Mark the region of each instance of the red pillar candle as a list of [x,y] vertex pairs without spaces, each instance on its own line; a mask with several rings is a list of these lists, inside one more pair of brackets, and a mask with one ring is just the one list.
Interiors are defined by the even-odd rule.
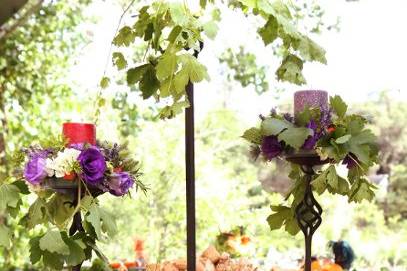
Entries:
[[94,145],[96,145],[96,129],[94,124],[86,123],[64,123],[63,126],[63,136],[68,140],[68,144],[84,143],[88,143]]
[[296,113],[303,111],[306,106],[313,107],[317,107],[321,109],[322,110],[327,110],[328,108],[328,94],[326,91],[320,90],[301,90],[303,91],[298,91],[294,93],[294,114],[298,114]]

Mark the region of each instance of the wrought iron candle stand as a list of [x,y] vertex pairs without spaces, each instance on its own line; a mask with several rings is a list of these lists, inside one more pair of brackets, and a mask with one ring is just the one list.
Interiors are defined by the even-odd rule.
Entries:
[[299,226],[305,237],[305,262],[304,271],[311,271],[311,264],[312,238],[314,233],[321,224],[322,220],[321,216],[322,212],[322,208],[313,196],[311,183],[313,175],[315,175],[313,167],[318,165],[322,165],[328,163],[328,160],[321,160],[318,154],[313,151],[299,151],[286,156],[286,160],[292,163],[300,165],[301,169],[305,174],[305,179],[306,185],[303,199],[298,205],[295,210],[295,215]]
[[[70,195],[72,198],[72,202],[65,202],[74,208],[78,203],[78,196],[83,197],[85,193],[85,188],[81,186],[81,195],[78,194],[79,185],[83,185],[79,182],[72,182],[55,179],[56,180],[50,180],[45,184],[47,188],[61,194]],[[80,210],[74,214],[72,223],[69,229],[69,235],[72,236],[77,232],[84,232],[84,229],[82,225],[82,216]],[[104,193],[104,192],[96,188],[89,186],[88,189],[92,196],[96,197]],[[72,271],[81,271],[82,262],[78,265],[72,267]]]

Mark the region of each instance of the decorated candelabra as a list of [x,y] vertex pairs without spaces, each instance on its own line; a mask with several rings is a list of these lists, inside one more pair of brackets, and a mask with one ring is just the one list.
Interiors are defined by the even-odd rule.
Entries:
[[[268,116],[260,116],[261,120],[260,126],[248,129],[242,137],[252,143],[251,152],[254,159],[260,158],[267,162],[277,158],[284,159],[290,163],[291,169],[289,176],[292,181],[291,188],[285,198],[287,203],[271,206],[273,213],[266,219],[272,230],[283,228],[289,233],[295,235],[301,230],[305,237],[305,256],[304,271],[311,271],[312,239],[314,234],[322,222],[322,208],[315,198],[314,193],[322,194],[326,191],[348,197],[349,201],[359,202],[364,199],[371,200],[374,196],[374,187],[366,176],[369,169],[377,160],[378,150],[375,136],[366,126],[368,122],[365,117],[355,114],[347,114],[347,106],[339,96],[330,97],[328,104],[328,92],[319,90],[297,91],[294,96],[294,115],[288,113],[278,114],[274,108]],[[346,176],[339,175],[336,168],[341,165],[345,165],[348,171]]]
[[140,182],[139,164],[132,156],[125,146],[114,143],[96,142],[96,129],[93,124],[79,123],[64,123],[63,128],[63,136],[53,139],[48,139],[23,149],[18,157],[19,162],[22,168],[18,175],[19,180],[9,185],[9,189],[25,194],[36,194],[36,199],[21,222],[29,230],[33,229],[38,225],[43,225],[48,231],[32,238],[30,242],[30,258],[33,265],[41,260],[45,267],[55,270],[61,270],[68,267],[73,271],[80,271],[83,261],[92,259],[93,252],[103,260],[108,261],[97,246],[97,241],[115,234],[116,226],[109,213],[100,207],[97,197],[105,193],[109,193],[114,196],[124,196],[130,193],[130,189],[134,186],[146,191],[146,187]]

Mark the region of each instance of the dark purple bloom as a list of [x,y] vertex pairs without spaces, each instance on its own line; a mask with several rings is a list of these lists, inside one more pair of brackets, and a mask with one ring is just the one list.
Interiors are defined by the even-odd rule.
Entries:
[[266,158],[266,159],[271,160],[281,154],[284,148],[283,146],[278,140],[277,136],[266,136],[268,137],[264,137],[261,146],[261,151]]
[[314,149],[316,143],[319,139],[321,136],[321,134],[317,132],[317,125],[314,120],[311,120],[306,126],[307,128],[312,129],[314,133],[313,136],[309,136],[305,141],[301,149],[310,150]]
[[39,184],[47,175],[47,173],[45,169],[46,163],[47,152],[38,152],[34,153],[29,153],[30,159],[27,163],[24,170],[24,176],[27,181],[34,185]]
[[126,172],[121,172],[117,173],[113,173],[109,178],[108,182],[109,192],[114,195],[117,196],[122,196],[128,193],[129,189],[133,186],[134,182],[133,178]]
[[98,148],[94,147],[90,147],[87,149],[83,150],[80,154],[78,158],[82,171],[82,176],[86,182],[94,185],[103,182],[104,176],[106,169],[106,164],[105,159],[101,152],[100,152]]
[[342,164],[347,165],[345,166],[349,169],[351,169],[357,166],[359,162],[357,158],[353,153],[350,153],[343,159]]
[[287,120],[289,122],[293,122],[294,120],[293,116],[289,113],[285,113],[283,116],[285,120]]
[[70,144],[69,147],[77,150],[82,151],[84,149],[85,145],[84,143],[72,143],[74,144]]

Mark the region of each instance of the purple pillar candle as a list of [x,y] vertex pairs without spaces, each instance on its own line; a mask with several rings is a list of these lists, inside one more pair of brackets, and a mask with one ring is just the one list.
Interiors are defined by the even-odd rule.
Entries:
[[311,107],[318,107],[322,110],[327,110],[328,108],[328,94],[326,91],[320,90],[301,90],[303,91],[298,91],[294,93],[294,114],[296,114],[302,111],[303,111],[306,106]]

